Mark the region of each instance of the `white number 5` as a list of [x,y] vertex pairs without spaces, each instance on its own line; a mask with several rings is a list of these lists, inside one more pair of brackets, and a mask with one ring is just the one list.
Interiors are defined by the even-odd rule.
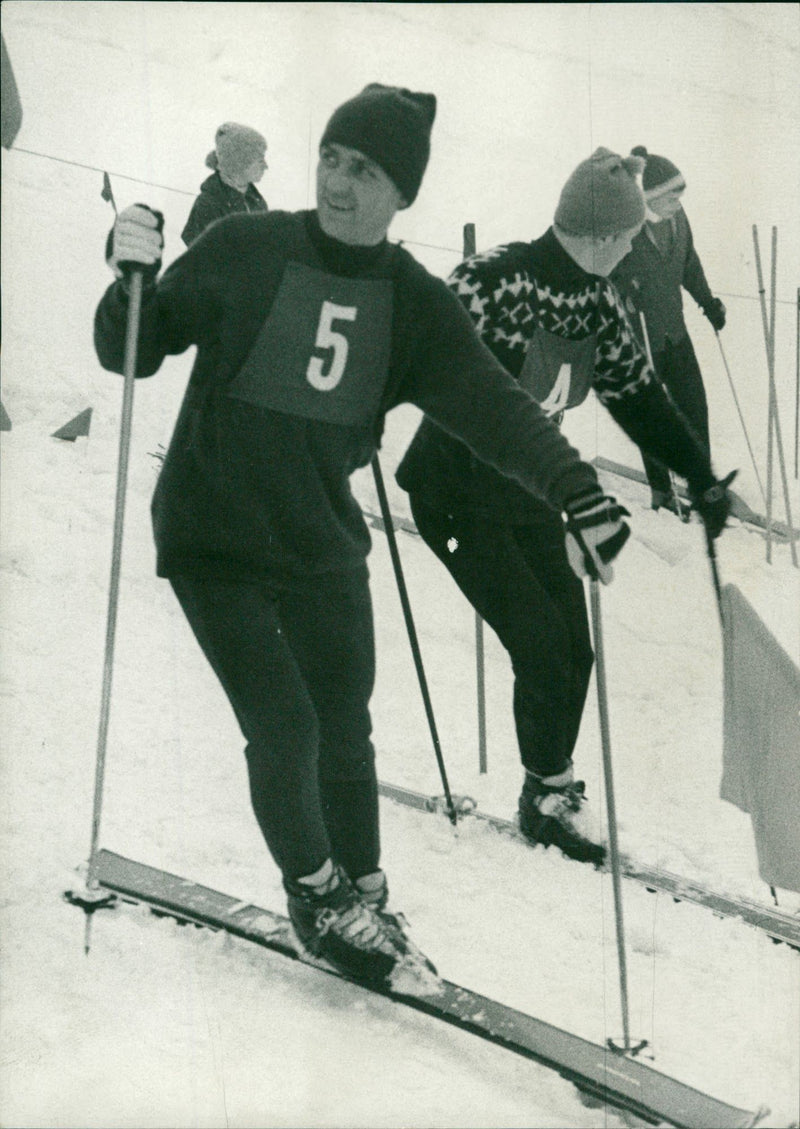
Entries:
[[343,306],[325,300],[322,305],[315,343],[316,349],[333,350],[327,375],[323,373],[324,360],[316,355],[311,358],[308,365],[306,375],[308,382],[319,391],[329,391],[336,387],[344,372],[350,343],[343,334],[333,330],[332,323],[337,320],[355,321],[357,313],[357,307]]

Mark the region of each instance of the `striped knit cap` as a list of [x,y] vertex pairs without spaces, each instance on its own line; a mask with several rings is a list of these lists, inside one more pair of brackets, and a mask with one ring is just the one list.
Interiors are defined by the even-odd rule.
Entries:
[[663,195],[672,190],[686,187],[685,181],[679,169],[665,157],[649,153],[644,146],[636,146],[631,152],[631,156],[638,156],[646,161],[642,179],[642,183],[646,199],[651,200]]

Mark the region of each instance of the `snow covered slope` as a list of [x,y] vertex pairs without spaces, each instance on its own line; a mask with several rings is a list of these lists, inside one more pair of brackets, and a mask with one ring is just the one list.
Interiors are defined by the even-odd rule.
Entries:
[[[770,225],[779,226],[778,384],[787,456],[791,456],[794,362],[794,287],[798,284],[796,14],[795,5],[469,5],[26,3],[3,3],[3,26],[26,113],[16,149],[3,154],[3,400],[14,426],[2,436],[2,920],[0,1120],[10,1126],[599,1126],[622,1124],[613,1112],[583,1108],[573,1088],[538,1067],[379,1000],[354,1001],[351,991],[243,943],[122,912],[96,917],[91,955],[83,956],[81,915],[61,901],[89,847],[122,382],[99,369],[91,345],[91,314],[109,279],[101,251],[111,217],[97,169],[109,168],[120,206],[144,198],[167,213],[167,259],[180,252],[178,237],[217,124],[232,117],[264,129],[271,143],[265,194],[273,207],[305,207],[315,138],[336,102],[372,78],[437,91],[441,104],[430,174],[419,201],[393,233],[440,274],[458,260],[462,223],[476,222],[479,246],[544,230],[562,180],[594,144],[647,145],[679,162],[689,181],[686,204],[713,288],[725,295],[731,321],[723,336],[763,474],[766,445],[766,373],[752,258],[752,222],[760,225],[762,256],[768,260]],[[282,911],[281,886],[250,813],[240,734],[167,586],[155,579],[148,504],[190,365],[185,355],[137,386],[102,840],[109,848]],[[632,512],[634,534],[602,599],[622,849],[729,893],[769,900],[757,872],[749,819],[718,798],[721,769],[721,642],[701,529],[649,511],[637,484],[607,479]],[[397,905],[446,976],[598,1042],[621,1033],[611,880],[548,852],[527,850],[475,822],[460,826],[386,802],[382,810],[386,865]],[[800,971],[797,953],[704,911],[625,886],[632,1035],[648,1039],[656,1067],[740,1106],[772,1106],[767,1125],[786,1125],[800,1114]],[[512,815],[521,778],[511,719],[509,662],[493,636],[487,636],[488,775],[478,773],[473,613],[418,537],[398,534],[452,788],[500,815]],[[427,792],[441,791],[383,534],[375,531],[371,565],[380,657],[373,717],[381,778]],[[737,584],[793,658],[799,655],[798,575],[783,544],[767,566],[761,535],[736,525],[718,543],[722,579]],[[709,394],[717,469],[741,466],[741,492],[755,509],[763,509],[716,342],[707,325],[688,311]],[[567,421],[581,450],[638,466],[638,456],[592,400]],[[594,805],[603,810],[596,700],[590,699],[576,757]],[[418,418],[411,408],[392,416],[381,457],[395,512],[408,514],[391,475]],[[85,406],[94,408],[90,437],[64,444],[50,434]],[[377,508],[369,473],[355,483],[364,506]],[[790,912],[800,899],[779,893]]]

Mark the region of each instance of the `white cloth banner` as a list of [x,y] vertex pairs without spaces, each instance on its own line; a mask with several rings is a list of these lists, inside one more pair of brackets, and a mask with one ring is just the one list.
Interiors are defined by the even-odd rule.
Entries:
[[719,795],[751,815],[761,878],[771,886],[800,892],[800,672],[735,586],[727,584],[723,590],[724,640],[724,729],[723,772]]

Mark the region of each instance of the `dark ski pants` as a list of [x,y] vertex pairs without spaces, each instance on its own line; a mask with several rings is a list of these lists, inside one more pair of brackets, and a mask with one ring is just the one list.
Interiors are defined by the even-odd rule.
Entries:
[[[657,373],[697,439],[706,451],[710,450],[708,407],[702,376],[691,341],[688,335],[676,343],[666,340],[665,348],[653,355],[653,363]],[[671,491],[669,472],[663,463],[642,453],[643,466],[651,489],[668,495]]]
[[509,526],[471,515],[451,515],[432,508],[411,494],[411,509],[420,535],[448,569],[464,595],[495,632],[509,654],[514,675],[513,708],[520,755],[525,768],[543,777],[563,772],[569,764],[576,743],[594,659],[582,583],[571,570],[565,550],[563,525],[559,514],[537,525]]
[[374,630],[367,572],[318,578],[299,591],[277,591],[264,584],[177,577],[170,582],[196,637],[226,693],[244,735],[252,806],[270,852],[284,875],[293,879],[313,873],[332,855],[354,879],[377,869],[379,864],[378,793],[368,705],[375,678]]

